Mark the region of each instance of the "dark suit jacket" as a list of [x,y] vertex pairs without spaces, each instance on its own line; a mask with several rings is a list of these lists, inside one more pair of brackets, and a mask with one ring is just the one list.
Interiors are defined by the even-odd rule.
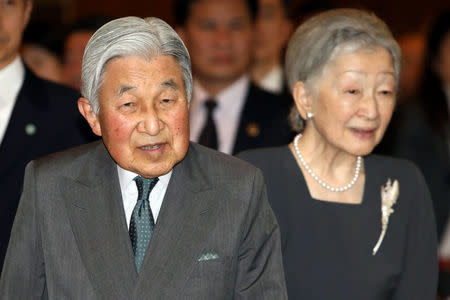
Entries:
[[288,123],[288,115],[290,107],[290,99],[270,93],[259,88],[251,82],[245,104],[242,111],[234,147],[232,153],[235,154],[243,150],[263,147],[280,146],[288,143],[293,139],[293,134]]
[[11,229],[21,192],[25,167],[28,162],[41,156],[87,142],[92,139],[92,134],[89,139],[87,135],[88,130],[86,122],[82,122],[82,118],[78,111],[76,103],[79,95],[76,91],[44,80],[37,77],[26,67],[24,82],[19,93],[6,131],[0,147],[0,189],[2,193],[0,204],[0,266],[2,265]]
[[[14,225],[0,284],[0,299],[30,299],[37,296],[47,299],[219,299],[286,299],[285,286],[281,256],[279,228],[268,202],[262,173],[252,166],[237,159],[192,143],[186,157],[174,168],[152,237],[139,274],[136,271],[125,216],[116,166],[101,142],[95,142],[79,148],[31,162],[26,171],[24,189]],[[219,259],[198,261],[204,251],[218,253]]]

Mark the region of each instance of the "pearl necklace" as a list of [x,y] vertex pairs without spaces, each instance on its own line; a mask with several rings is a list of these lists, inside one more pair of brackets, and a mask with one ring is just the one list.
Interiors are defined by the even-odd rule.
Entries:
[[326,189],[332,192],[342,192],[347,190],[351,188],[356,182],[358,180],[362,162],[362,157],[360,156],[357,157],[356,165],[355,169],[355,173],[351,181],[351,182],[344,186],[340,187],[332,187],[319,178],[311,169],[304,159],[299,150],[298,146],[298,142],[302,135],[300,132],[295,138],[294,141],[294,148],[297,155],[301,163],[306,170],[316,182]]

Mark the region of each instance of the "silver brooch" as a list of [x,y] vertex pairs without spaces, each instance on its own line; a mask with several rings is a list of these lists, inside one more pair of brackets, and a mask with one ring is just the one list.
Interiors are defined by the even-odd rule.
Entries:
[[399,194],[399,183],[396,179],[392,184],[390,178],[386,181],[386,185],[381,187],[381,198],[382,204],[381,209],[382,213],[381,222],[382,226],[382,230],[378,241],[373,249],[373,255],[376,254],[383,241],[388,226],[389,220],[390,215],[394,212],[393,206],[397,201]]

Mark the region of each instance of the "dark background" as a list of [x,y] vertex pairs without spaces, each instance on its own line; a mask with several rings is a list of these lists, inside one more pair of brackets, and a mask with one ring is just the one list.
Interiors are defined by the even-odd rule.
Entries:
[[[95,14],[101,14],[116,17],[120,17],[132,15],[143,17],[153,16],[161,18],[173,26],[172,4],[174,0],[35,0],[35,6],[32,19],[39,20],[51,20],[58,24],[68,24],[78,18],[84,16]],[[436,13],[445,8],[450,8],[450,0],[428,0],[424,1],[410,0],[364,0],[360,1],[342,0],[313,1],[301,0],[292,0],[302,14],[302,7],[312,6],[343,7],[365,8],[374,12],[388,24],[395,35],[407,32],[426,30],[426,26]]]

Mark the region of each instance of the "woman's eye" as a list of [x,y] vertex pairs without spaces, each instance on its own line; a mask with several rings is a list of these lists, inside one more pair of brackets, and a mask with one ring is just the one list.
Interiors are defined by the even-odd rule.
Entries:
[[382,90],[380,93],[385,96],[388,96],[393,94],[393,92],[389,90]]
[[355,95],[359,93],[359,90],[355,89],[350,89],[345,92],[349,94]]

